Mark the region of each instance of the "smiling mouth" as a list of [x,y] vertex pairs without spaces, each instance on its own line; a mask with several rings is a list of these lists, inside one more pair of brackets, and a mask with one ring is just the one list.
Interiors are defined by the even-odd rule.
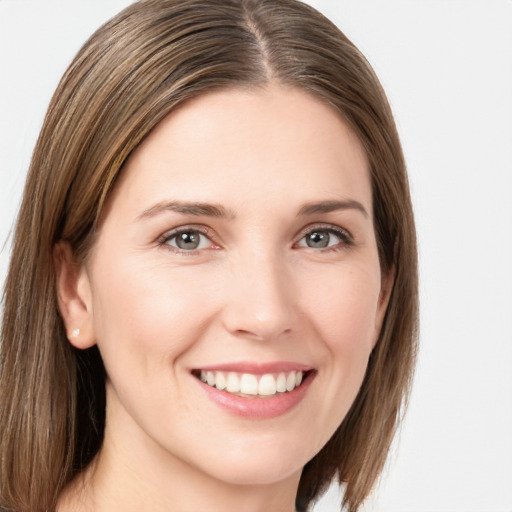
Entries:
[[231,372],[211,370],[194,370],[192,374],[210,387],[238,396],[247,397],[271,397],[288,393],[301,386],[304,381],[313,371],[291,371],[275,373],[256,374]]

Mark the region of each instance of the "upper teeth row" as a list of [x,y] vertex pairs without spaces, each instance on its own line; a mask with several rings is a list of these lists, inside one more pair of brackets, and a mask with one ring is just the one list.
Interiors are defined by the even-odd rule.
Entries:
[[200,377],[203,382],[220,390],[224,390],[231,393],[241,393],[251,395],[260,395],[267,396],[274,395],[278,392],[282,392],[291,391],[301,384],[303,376],[302,371],[292,371],[288,373],[280,373],[275,376],[272,374],[265,374],[261,376],[246,373],[242,374],[232,373],[234,372],[226,373],[218,371],[201,371]]

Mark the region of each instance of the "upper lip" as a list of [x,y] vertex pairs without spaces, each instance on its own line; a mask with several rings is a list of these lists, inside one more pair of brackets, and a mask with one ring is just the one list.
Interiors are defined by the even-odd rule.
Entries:
[[313,369],[310,365],[295,362],[285,361],[280,361],[263,363],[244,361],[239,362],[232,362],[198,367],[194,370],[213,371],[219,371],[239,373],[246,373],[258,375],[261,374],[277,373],[295,371],[307,372]]

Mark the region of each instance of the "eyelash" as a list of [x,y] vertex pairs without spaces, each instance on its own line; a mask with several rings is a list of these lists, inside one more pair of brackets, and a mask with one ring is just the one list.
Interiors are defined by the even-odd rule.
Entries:
[[[316,249],[308,246],[299,246],[312,249],[318,252],[324,252],[339,251],[354,245],[354,240],[351,234],[347,230],[334,225],[319,224],[308,226],[301,231],[298,241],[294,243],[294,247],[307,236],[317,232],[321,232],[333,234],[340,239],[340,242],[334,245]],[[198,233],[208,239],[215,249],[219,248],[212,239],[215,237],[213,230],[200,226],[185,226],[163,234],[158,240],[159,245],[177,254],[186,255],[194,255],[205,249],[184,250],[169,244],[170,241],[177,238],[180,234],[193,233]]]
[[322,252],[340,251],[354,245],[354,240],[352,235],[345,229],[335,225],[325,224],[317,224],[315,225],[310,225],[303,229],[300,234],[299,242],[303,240],[308,235],[310,235],[316,232],[325,232],[331,234],[333,234],[340,239],[340,242],[334,245],[318,249],[310,248]]
[[204,249],[184,250],[169,244],[172,239],[176,239],[179,235],[189,233],[198,233],[207,238],[215,247],[213,248],[219,248],[212,240],[214,237],[214,233],[211,229],[201,226],[196,226],[192,225],[190,226],[186,226],[167,232],[160,237],[158,241],[159,246],[161,246],[177,254],[184,255],[193,255],[198,253]]

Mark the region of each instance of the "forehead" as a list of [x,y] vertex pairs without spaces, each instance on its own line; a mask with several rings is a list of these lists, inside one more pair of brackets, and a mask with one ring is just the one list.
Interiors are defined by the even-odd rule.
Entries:
[[349,126],[335,109],[311,95],[298,89],[273,86],[262,89],[247,90],[233,89],[208,93],[187,102],[169,114],[148,136],[126,163],[114,194],[155,201],[157,195],[178,197],[182,200],[228,202],[241,207],[248,198],[269,203],[286,200],[290,203],[319,199],[315,195],[334,200],[351,198],[365,201],[369,213],[371,209],[371,191],[367,158],[361,144]]

